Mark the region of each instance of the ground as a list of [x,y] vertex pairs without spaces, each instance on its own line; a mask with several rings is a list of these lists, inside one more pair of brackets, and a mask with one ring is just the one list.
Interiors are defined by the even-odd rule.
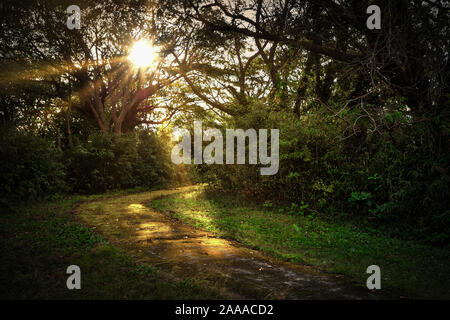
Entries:
[[[0,215],[0,288],[0,298],[41,299],[204,299],[231,298],[290,299],[368,299],[409,297],[416,298],[448,298],[449,250],[393,238],[379,232],[324,222],[318,217],[300,216],[261,207],[255,207],[216,194],[211,198],[204,193],[201,185],[181,188],[137,193],[123,192],[86,197],[79,196],[5,210]],[[369,291],[365,285],[366,269],[369,264],[381,264],[382,276],[382,291]],[[66,267],[73,264],[80,265],[82,272],[82,290],[67,290],[66,285]]]
[[194,279],[217,289],[225,296],[235,298],[256,299],[374,299],[383,297],[365,288],[356,286],[339,276],[326,274],[307,266],[286,262],[263,254],[259,251],[248,248],[236,242],[217,237],[212,233],[188,225],[149,208],[144,205],[149,200],[181,192],[185,193],[198,188],[191,186],[173,190],[157,191],[120,197],[98,202],[86,203],[77,208],[76,213],[82,221],[92,226],[100,233],[113,240],[115,244],[130,252],[141,262],[146,262],[163,270],[180,279]]

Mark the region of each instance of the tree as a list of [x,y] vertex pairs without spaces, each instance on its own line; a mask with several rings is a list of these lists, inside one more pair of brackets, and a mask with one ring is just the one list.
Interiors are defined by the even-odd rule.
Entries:
[[379,1],[379,5],[382,9],[382,29],[378,31],[369,30],[366,26],[366,9],[369,5],[369,1],[334,1],[330,0],[310,1],[288,1],[260,0],[227,2],[220,0],[199,1],[195,0],[173,0],[166,3],[167,8],[181,16],[201,22],[203,28],[223,33],[233,33],[254,39],[257,43],[262,40],[269,41],[273,46],[281,44],[286,45],[296,50],[303,50],[347,64],[375,78],[407,98],[408,105],[416,112],[420,113],[423,106],[434,109],[448,89],[448,53],[449,46],[448,29],[449,12],[447,1],[423,1],[422,3],[413,1]]
[[147,38],[158,41],[155,33],[154,6],[146,1],[108,1],[99,2],[93,1],[83,1],[80,5],[82,12],[82,28],[71,30],[65,27],[67,16],[65,3],[54,3],[50,1],[38,1],[35,5],[9,4],[10,16],[21,17],[17,20],[11,19],[4,23],[1,37],[4,42],[2,49],[2,60],[6,63],[15,62],[28,65],[32,71],[34,82],[41,82],[54,89],[58,97],[67,102],[67,107],[80,113],[101,131],[119,133],[129,131],[139,124],[157,124],[168,120],[174,113],[174,107],[169,105],[160,105],[151,99],[157,92],[177,79],[177,75],[166,71],[163,58],[159,68],[150,70],[141,69],[135,70],[126,57],[134,39]]

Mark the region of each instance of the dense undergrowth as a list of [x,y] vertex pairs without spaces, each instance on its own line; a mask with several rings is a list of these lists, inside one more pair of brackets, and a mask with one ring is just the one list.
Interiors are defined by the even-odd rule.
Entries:
[[[317,111],[298,118],[290,112],[279,111],[273,112],[258,104],[245,116],[235,118],[223,127],[242,128],[276,128],[280,130],[279,172],[273,176],[261,176],[259,169],[262,165],[199,165],[194,169],[200,181],[207,182],[216,190],[269,205],[283,204],[302,211],[307,215],[319,215],[328,220],[338,220],[361,221],[375,228],[389,228],[401,236],[420,240],[438,246],[445,246],[449,243],[450,215],[449,203],[450,187],[450,177],[448,171],[450,156],[446,149],[448,130],[444,121],[436,120],[435,126],[441,128],[439,133],[433,132],[430,123],[416,123],[404,112],[400,112],[403,105],[399,102],[385,106],[384,114],[379,116],[378,131],[371,131],[371,121],[360,121],[357,127],[348,127],[347,122],[337,120],[319,106]],[[359,115],[354,109],[355,115],[346,115],[351,124]]]
[[149,189],[158,186],[166,186],[186,181],[185,171],[175,167],[170,160],[169,146],[164,143],[164,136],[158,136],[155,132],[143,131],[121,135],[93,133],[84,140],[79,140],[71,147],[66,146],[63,150],[58,149],[56,145],[45,138],[30,134],[26,134],[13,130],[2,130],[0,136],[0,155],[2,162],[0,169],[0,204],[4,206],[15,205],[27,202],[55,199],[71,194],[91,194],[114,190],[139,187]]

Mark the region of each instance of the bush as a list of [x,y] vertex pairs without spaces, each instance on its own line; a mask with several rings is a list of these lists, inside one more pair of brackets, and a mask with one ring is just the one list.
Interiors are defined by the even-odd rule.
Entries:
[[42,200],[67,194],[71,192],[87,194],[92,193],[100,193],[108,190],[141,187],[148,189],[186,182],[188,178],[183,167],[175,167],[170,158],[170,145],[165,142],[169,138],[163,133],[158,134],[147,131],[141,131],[120,135],[97,133],[90,135],[87,141],[78,143],[72,148],[68,148],[64,151],[60,151],[44,138],[10,131],[3,131],[0,138],[0,154],[2,161],[0,172],[0,204],[6,206],[13,205],[20,202]]
[[97,133],[90,136],[87,142],[80,144],[67,151],[69,174],[69,180],[75,192],[86,193],[96,193],[114,189],[130,188],[139,186],[149,188],[166,185],[170,182],[182,180],[177,175],[170,158],[170,153],[162,138],[157,136],[155,132],[139,131],[120,135]]
[[53,196],[64,194],[69,190],[65,181],[66,175],[65,168],[62,161],[62,152],[58,151],[53,145],[44,139],[35,136],[20,134],[14,131],[3,131],[0,135],[0,156],[2,163],[0,170],[0,203],[3,205],[9,205],[27,201],[41,200]]
[[[286,204],[307,205],[309,213],[320,212],[324,217],[360,220],[379,226],[390,226],[392,230],[398,230],[395,225],[402,226],[403,236],[421,238],[435,244],[446,244],[449,240],[449,177],[446,171],[449,166],[449,155],[428,142],[431,134],[426,131],[426,124],[418,123],[409,123],[395,126],[390,123],[390,127],[371,134],[361,125],[360,132],[352,136],[346,132],[347,127],[339,124],[331,117],[324,116],[324,112],[311,113],[299,118],[288,111],[270,112],[270,108],[255,106],[246,116],[235,119],[226,126],[237,128],[278,128],[280,132],[280,169],[276,176],[260,176],[259,166],[251,165],[202,165],[196,169],[197,175],[217,189],[250,197],[263,201],[267,200]],[[398,114],[392,121],[404,121]],[[352,137],[343,139],[346,135]]]
[[117,136],[98,133],[90,135],[87,142],[76,146],[74,148],[67,151],[69,180],[75,192],[86,193],[91,193],[102,192],[109,189],[124,188],[128,188],[135,185],[132,172],[133,162],[137,161],[136,143],[131,136]]

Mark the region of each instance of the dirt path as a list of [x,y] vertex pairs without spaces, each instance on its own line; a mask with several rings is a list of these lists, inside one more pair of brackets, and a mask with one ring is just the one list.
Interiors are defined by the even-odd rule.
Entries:
[[379,296],[362,287],[357,287],[335,275],[324,274],[312,268],[275,259],[231,241],[218,238],[207,232],[198,230],[148,208],[143,205],[147,201],[165,195],[194,190],[195,186],[174,189],[142,193],[82,204],[74,211],[81,220],[108,238],[112,242],[128,251],[141,262],[145,262],[169,273],[177,279],[193,279],[204,282],[219,289],[224,295],[239,299],[377,299]]

